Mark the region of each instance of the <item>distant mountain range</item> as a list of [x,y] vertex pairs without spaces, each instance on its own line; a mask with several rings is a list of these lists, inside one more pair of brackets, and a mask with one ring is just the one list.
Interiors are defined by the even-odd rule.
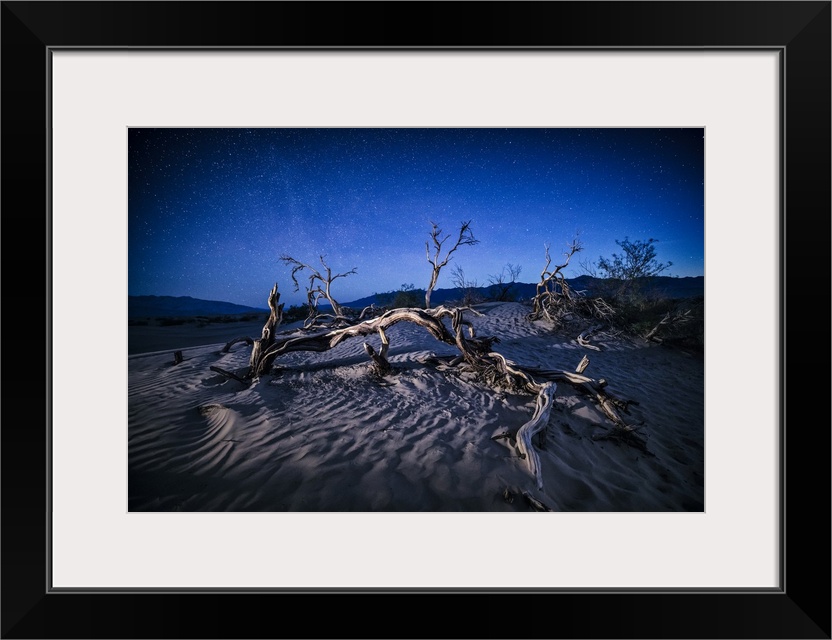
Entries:
[[[186,296],[179,297],[165,296],[128,296],[128,318],[138,318],[231,315],[247,313],[268,313],[268,309],[255,308],[227,302],[202,300]],[[642,283],[644,290],[657,293],[670,298],[690,298],[704,295],[704,276],[676,278],[677,277],[658,276]],[[598,294],[604,281],[587,275],[566,280],[573,290],[581,291],[590,296]],[[432,306],[460,299],[463,295],[459,288],[435,289],[430,297]],[[514,283],[511,290],[518,300],[529,299],[536,294],[536,283]],[[342,304],[342,306],[357,309],[361,309],[372,304],[384,305],[382,298],[385,294],[374,294],[363,298]],[[490,285],[475,289],[481,298],[486,299],[493,295]],[[424,290],[411,291],[421,303],[424,299]],[[325,301],[320,301],[320,307],[327,306]],[[398,292],[392,292],[392,297]]]
[[268,312],[268,309],[260,309],[227,302],[202,300],[186,296],[179,297],[167,296],[128,296],[128,318],[174,317],[227,315]]
[[[644,291],[654,292],[670,298],[690,298],[704,295],[704,276],[692,277],[678,277],[658,276],[644,281],[640,283]],[[602,288],[605,280],[586,275],[566,280],[574,291],[582,291],[587,296],[597,295]],[[431,306],[437,305],[460,299],[462,295],[461,289],[457,288],[435,289],[431,295]],[[511,291],[518,300],[529,299],[536,295],[536,283],[513,283]],[[348,303],[342,303],[342,306],[358,309],[362,309],[368,305],[381,303],[378,294],[374,294]],[[474,289],[485,300],[493,295],[491,285]],[[418,295],[420,299],[424,300],[424,289],[410,292]]]

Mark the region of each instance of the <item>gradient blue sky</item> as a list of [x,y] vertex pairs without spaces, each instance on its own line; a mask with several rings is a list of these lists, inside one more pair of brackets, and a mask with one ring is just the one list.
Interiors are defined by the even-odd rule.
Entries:
[[468,279],[484,285],[508,263],[522,266],[519,282],[538,282],[547,242],[556,261],[576,234],[585,248],[565,272],[569,278],[582,274],[579,263],[621,251],[614,240],[656,238],[658,260],[674,262],[666,275],[704,276],[704,129],[548,129],[526,128],[498,129],[237,129],[131,128],[129,132],[128,294],[190,296],[264,308],[271,286],[277,281],[283,303],[305,304],[304,290],[294,293],[289,268],[278,259],[283,252],[316,266],[322,253],[335,272],[358,271],[333,283],[333,296],[342,303],[412,283],[417,289],[428,286],[431,268],[424,255],[432,220],[455,237],[462,220],[470,220],[478,245],[461,247],[441,274],[436,288],[452,287],[451,269],[459,263]]

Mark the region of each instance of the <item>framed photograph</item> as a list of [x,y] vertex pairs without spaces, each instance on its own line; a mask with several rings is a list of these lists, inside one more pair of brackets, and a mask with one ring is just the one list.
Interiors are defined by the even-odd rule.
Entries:
[[[830,2],[254,3],[2,2],[5,253],[6,417],[2,431],[2,637],[355,637],[438,636],[830,638],[829,429],[805,422],[805,408],[820,406],[808,390],[828,387],[828,366],[817,367],[817,353],[828,353],[828,331],[805,331],[827,317],[830,263]],[[396,422],[348,402],[357,368],[398,366],[399,409],[418,413],[419,393],[431,388],[410,357],[432,347],[388,351],[383,331],[346,354],[338,379],[286,366],[292,394],[271,387],[267,408],[234,389],[249,384],[262,320],[212,366],[210,376],[187,377],[202,353],[172,350],[141,329],[138,294],[179,295],[166,265],[188,263],[174,276],[193,282],[196,299],[223,300],[217,268],[254,293],[240,302],[260,312],[283,296],[282,314],[313,300],[322,315],[344,315],[329,290],[333,272],[352,303],[370,286],[379,306],[414,295],[413,276],[361,280],[351,261],[377,253],[405,269],[407,261],[392,235],[411,235],[442,217],[414,241],[448,271],[479,241],[499,263],[470,266],[473,279],[496,273],[492,286],[520,281],[498,246],[538,237],[558,258],[584,227],[600,238],[590,254],[653,249],[656,227],[674,240],[652,265],[705,272],[699,414],[690,410],[684,362],[662,362],[656,389],[666,410],[649,415],[663,455],[677,466],[628,474],[612,455],[562,457],[545,450],[542,473],[519,431],[494,444],[506,457],[483,458],[473,444],[451,439],[420,453],[380,444],[377,458],[351,456],[357,437],[343,428],[316,450],[301,431],[338,420],[338,406],[394,432]],[[511,181],[533,183],[535,170],[586,175],[583,188],[607,195],[570,214],[567,194],[553,192],[549,209],[534,188],[512,189]],[[312,417],[280,412],[297,430],[257,430],[311,387],[329,392],[330,405]],[[301,604],[338,609],[345,604],[365,606],[305,628],[283,628],[278,611]],[[471,405],[472,423],[501,439],[466,386],[436,388],[452,421],[458,404]],[[480,495],[459,478],[427,463],[453,455],[483,471]],[[426,327],[441,290],[432,280],[407,320]],[[266,154],[287,160],[268,165],[283,182],[275,188],[251,178],[252,158]],[[513,361],[533,355],[519,335],[507,342],[508,377],[525,375]],[[462,323],[455,330],[433,359],[467,352]],[[466,166],[494,161],[491,183],[466,184]],[[603,442],[565,414],[556,435]],[[602,404],[617,380],[589,364],[595,391]],[[408,626],[397,630],[367,620],[379,603]],[[263,212],[253,204],[267,187],[282,189],[279,208]],[[568,167],[571,158],[589,158],[582,135],[606,149],[600,161]],[[398,455],[420,473],[376,477]],[[455,264],[442,263],[444,240],[460,224]],[[175,384],[200,391],[175,402],[155,404]],[[518,616],[539,618],[541,605],[554,613],[532,631],[517,627]],[[161,212],[157,193],[175,185],[176,212]],[[693,439],[673,421],[684,414],[705,427]],[[612,371],[636,378],[653,364],[624,365],[624,356]],[[267,271],[247,268],[272,254],[277,291]],[[170,448],[171,424],[189,440],[183,450]],[[623,205],[629,184],[653,195]],[[460,294],[477,292],[461,271],[454,281]],[[180,180],[186,155],[201,177]],[[209,225],[211,207],[222,209],[223,228]],[[187,471],[226,468],[233,461],[238,472],[206,474]],[[339,251],[338,241],[358,246],[362,236],[364,252]],[[380,388],[369,404],[391,410]],[[437,492],[454,498],[445,509],[431,501]],[[285,496],[272,490],[293,483],[305,487]],[[324,472],[343,490],[321,490]],[[410,190],[381,185],[392,174]],[[416,203],[426,220],[404,220]],[[503,397],[498,413],[522,410]],[[511,159],[531,164],[524,173],[509,166]],[[338,169],[311,172],[308,162]],[[533,610],[508,612],[508,601]],[[275,458],[295,465],[269,469]],[[519,233],[537,223],[544,233]]]

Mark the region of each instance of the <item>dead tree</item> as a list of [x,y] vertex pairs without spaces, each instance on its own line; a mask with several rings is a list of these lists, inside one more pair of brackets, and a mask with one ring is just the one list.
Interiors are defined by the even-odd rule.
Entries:
[[329,317],[328,314],[319,314],[318,309],[318,304],[321,299],[327,299],[333,310],[332,317],[336,320],[347,320],[343,308],[333,297],[331,291],[331,285],[334,280],[356,273],[356,267],[344,273],[333,274],[331,269],[326,263],[323,255],[319,256],[320,261],[324,269],[324,273],[315,268],[288,255],[284,254],[279,259],[286,264],[292,266],[291,277],[295,286],[294,291],[298,291],[300,286],[295,275],[305,269],[309,271],[309,283],[306,288],[309,313],[306,323],[306,327],[324,317]]
[[[535,411],[531,420],[518,429],[516,439],[518,449],[536,480],[538,488],[542,488],[543,481],[539,457],[532,444],[532,437],[545,428],[551,411],[556,385],[552,382],[539,383],[521,368],[510,362],[500,354],[493,351],[493,345],[498,339],[491,337],[478,338],[474,335],[473,324],[463,318],[463,309],[451,309],[440,307],[434,310],[423,310],[412,308],[393,309],[376,318],[354,325],[311,336],[291,337],[273,344],[264,354],[272,358],[292,351],[306,351],[321,352],[331,349],[347,339],[378,333],[382,340],[382,350],[378,354],[368,343],[364,344],[365,350],[373,361],[373,372],[377,375],[383,375],[391,369],[386,359],[388,343],[384,330],[402,321],[412,322],[424,328],[437,340],[454,345],[460,350],[460,356],[452,361],[474,371],[482,381],[493,386],[508,388],[514,391],[537,394],[538,398]],[[452,328],[450,332],[442,320],[450,316]],[[464,336],[466,328],[470,336]],[[267,371],[260,370],[259,375]]]
[[268,302],[270,313],[262,330],[260,339],[254,341],[252,351],[249,362],[249,377],[253,376],[262,369],[270,367],[273,359],[268,356],[267,352],[274,343],[276,331],[282,320],[283,309],[284,305],[278,303],[280,295],[277,290],[278,286],[276,282],[269,295]]
[[557,326],[561,325],[565,316],[573,311],[575,296],[562,272],[569,264],[571,257],[583,249],[582,245],[575,238],[564,254],[566,261],[550,269],[552,260],[549,251],[549,245],[545,244],[545,264],[541,272],[540,281],[536,287],[536,293],[532,301],[533,309],[529,316],[529,320],[547,319]]
[[475,304],[481,300],[478,291],[478,283],[476,280],[470,281],[466,278],[464,271],[460,265],[457,263],[452,271],[452,284],[460,290],[461,298],[460,298],[462,305],[467,306]]
[[496,301],[509,302],[516,301],[516,294],[512,294],[512,290],[522,269],[520,265],[516,265],[508,263],[499,274],[489,275],[488,278],[490,285],[490,297]]
[[387,354],[389,346],[389,341],[383,329],[378,327],[377,331],[381,342],[381,348],[377,353],[370,344],[366,342],[363,345],[366,352],[373,361],[373,372],[379,377],[385,377],[392,369],[387,358]]
[[[488,385],[537,395],[534,416],[513,434],[507,432],[504,436],[512,439],[533,476],[539,489],[543,486],[541,462],[534,445],[533,437],[544,432],[553,404],[558,382],[564,382],[589,395],[614,425],[609,437],[619,436],[620,441],[634,436],[635,430],[620,417],[619,410],[625,411],[632,402],[619,399],[606,390],[606,380],[596,381],[579,373],[528,368],[513,363],[492,348],[499,341],[497,337],[477,337],[472,322],[464,318],[465,312],[481,315],[469,308],[450,309],[442,306],[435,309],[399,308],[388,311],[379,316],[350,326],[333,329],[312,335],[290,336],[280,340],[275,339],[275,330],[282,316],[282,305],[278,305],[279,294],[275,285],[269,298],[271,313],[260,340],[254,342],[248,369],[242,376],[215,367],[211,369],[229,378],[248,383],[269,372],[275,359],[286,353],[300,351],[322,352],[332,349],[347,339],[378,334],[382,345],[378,352],[365,342],[363,347],[372,361],[372,372],[378,376],[386,376],[392,369],[387,358],[389,343],[386,330],[399,322],[410,322],[422,327],[437,340],[456,347],[460,354],[448,360],[448,366],[464,368],[474,372],[479,380]],[[588,361],[579,365],[580,372],[586,367]],[[450,319],[451,329],[445,323],[446,318]]]
[[268,297],[268,303],[270,310],[270,314],[266,321],[262,330],[260,339],[255,340],[246,336],[236,338],[225,345],[220,353],[228,353],[231,346],[239,342],[244,342],[252,346],[252,351],[250,355],[248,370],[241,376],[212,366],[211,370],[246,384],[258,375],[259,371],[270,368],[275,356],[269,356],[267,352],[274,343],[276,331],[282,320],[284,304],[279,302],[280,296],[276,282]]
[[[454,244],[442,258],[442,247],[451,236],[447,235],[440,239],[444,231],[431,221],[432,228],[430,235],[431,240],[426,242],[426,254],[427,260],[432,266],[432,272],[430,282],[425,295],[425,308],[430,310],[430,302],[431,294],[437,283],[441,269],[448,264],[452,254],[462,245],[477,245],[480,241],[475,239],[470,228],[471,220],[461,222],[458,238]],[[433,245],[433,255],[431,255],[431,241]]]

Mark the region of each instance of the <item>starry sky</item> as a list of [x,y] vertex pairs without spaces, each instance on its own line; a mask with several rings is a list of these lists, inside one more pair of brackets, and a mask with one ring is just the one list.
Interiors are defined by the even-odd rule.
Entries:
[[573,128],[445,129],[438,128],[358,129],[130,128],[129,132],[128,215],[128,294],[186,296],[265,308],[269,291],[276,281],[286,306],[305,303],[305,277],[299,278],[301,290],[294,293],[290,267],[278,260],[283,253],[318,267],[321,254],[335,273],[357,270],[332,284],[334,298],[343,303],[410,284],[419,289],[427,288],[432,270],[424,253],[433,221],[454,241],[462,221],[469,220],[478,245],[460,247],[441,273],[436,289],[453,287],[452,268],[459,264],[468,280],[483,286],[509,263],[522,268],[518,281],[537,282],[545,262],[545,244],[556,262],[576,236],[584,247],[564,272],[567,277],[582,275],[581,264],[621,251],[614,241],[657,239],[657,260],[674,264],[664,275],[704,276],[704,129],[663,129]]

